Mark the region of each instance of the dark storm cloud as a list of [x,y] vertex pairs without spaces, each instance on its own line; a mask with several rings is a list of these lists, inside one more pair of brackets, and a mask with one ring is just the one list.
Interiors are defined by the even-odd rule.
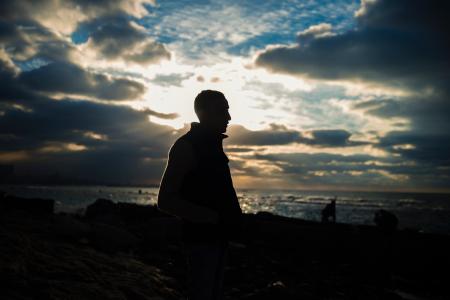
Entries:
[[306,138],[304,137],[300,139],[300,142],[310,145],[326,147],[341,147],[356,146],[368,144],[367,142],[359,141],[350,141],[351,133],[345,130],[335,129],[337,130],[315,130],[311,131],[312,138]]
[[57,10],[66,9],[73,15],[82,14],[84,18],[90,18],[113,13],[123,13],[138,17],[143,14],[146,13],[145,4],[149,5],[154,4],[154,1],[144,0],[97,0],[93,1],[89,0],[41,0],[37,1],[21,0],[4,0],[0,2],[0,18],[8,20],[14,20],[26,18],[30,19],[45,16],[57,15]]
[[2,57],[1,52],[0,53],[0,82],[3,84],[0,84],[0,103],[5,105],[20,104],[28,103],[29,101],[33,101],[36,97],[35,93],[25,87],[17,80],[17,76],[19,71],[12,63],[7,57]]
[[[57,101],[46,98],[35,98],[33,102],[26,104],[32,111],[25,111],[18,109],[7,109],[0,118],[0,147],[4,153],[12,153],[16,151],[26,151],[31,158],[27,160],[14,162],[18,170],[34,173],[49,174],[50,170],[57,170],[62,174],[89,179],[99,179],[112,182],[143,182],[147,180],[154,180],[160,176],[167,156],[167,151],[178,134],[169,126],[164,126],[149,122],[147,112],[137,111],[126,106],[112,105],[66,99]],[[70,144],[85,148],[81,151],[72,151],[63,148]],[[151,173],[153,177],[144,177],[141,175]],[[158,169],[151,169],[152,164]]]
[[80,25],[82,29],[88,31],[90,35],[88,43],[90,47],[96,51],[98,56],[104,59],[111,60],[121,59],[126,62],[133,62],[144,65],[157,62],[163,59],[170,59],[171,55],[165,46],[151,39],[145,29],[124,16],[109,16],[102,18],[97,18],[90,22],[84,23]]
[[[420,186],[446,187],[450,173],[449,169],[436,169],[435,164],[428,162],[419,165],[412,162],[401,157],[380,157],[364,154],[345,155],[325,153],[283,153],[263,154],[253,153],[255,154],[242,156],[242,159],[249,161],[255,159],[266,162],[281,169],[283,171],[273,175],[284,179],[311,185],[324,184],[330,186],[339,186],[346,185],[353,188],[356,186],[367,188],[373,188],[377,186],[384,187],[390,186],[394,187],[399,185],[412,188]],[[262,175],[254,167],[249,170],[256,175]],[[239,166],[241,171],[246,171],[247,167],[242,162]]]
[[71,61],[73,56],[77,50],[75,48],[72,44],[54,33],[50,29],[46,28],[34,20],[24,19],[20,19],[14,22],[10,22],[0,18],[0,41],[4,46],[9,56],[16,61],[25,61],[34,57],[46,61]]
[[151,116],[154,116],[163,119],[174,119],[179,117],[179,114],[177,113],[164,113],[158,112],[148,108],[144,109],[141,111]]
[[110,78],[103,74],[98,74],[84,70],[83,68],[74,64],[66,62],[55,62],[27,72],[22,72],[18,79],[31,88],[38,91],[53,92],[59,92],[63,93],[84,95],[96,97],[101,99],[114,100],[131,100],[140,97],[145,91],[144,85],[138,82],[127,79],[122,79]]
[[336,146],[344,146],[348,144],[349,142],[349,138],[351,135],[350,133],[344,130],[318,130],[312,132],[313,138],[312,144],[313,143],[325,145]]
[[354,105],[355,109],[363,110],[367,114],[388,119],[399,117],[408,119],[410,123],[410,130],[406,131],[393,131],[380,138],[378,147],[400,155],[408,159],[413,159],[418,161],[422,164],[427,162],[431,162],[435,164],[437,168],[450,165],[450,137],[448,129],[450,126],[450,108],[449,99],[442,95],[415,96],[399,99],[381,99],[362,102]]
[[418,132],[412,132],[392,131],[380,139],[378,146],[386,149],[392,152],[400,154],[404,157],[407,158],[423,162],[432,163],[442,166],[446,166],[450,165],[450,136],[443,134],[433,134],[435,135],[422,134]]
[[[74,61],[74,56],[78,51],[67,37],[75,30],[79,23],[113,14],[139,18],[148,13],[145,6],[154,4],[153,0],[104,0],[96,1],[74,0],[42,0],[38,1],[20,0],[2,0],[0,4],[0,42],[13,60],[27,64],[35,63],[35,60],[45,61]],[[139,54],[136,54],[136,60],[142,60]],[[143,54],[148,54],[150,50],[146,48]],[[157,46],[155,51],[159,49]]]
[[450,5],[447,1],[425,1],[417,0],[385,1],[381,0],[376,2],[368,1],[363,6],[365,11],[358,15],[356,29],[339,35],[322,36],[314,39],[303,45],[301,37],[298,45],[294,47],[281,46],[270,48],[259,54],[256,60],[256,64],[274,71],[292,74],[300,74],[316,78],[335,79],[351,79],[358,78],[383,82],[390,84],[418,84],[421,88],[429,84],[431,80],[439,80],[435,84],[440,85],[442,80],[448,80],[449,59],[448,54],[450,49],[448,38],[450,26],[447,15]]
[[450,64],[449,19],[447,15],[450,8],[449,1],[387,1],[363,1],[362,6],[357,15],[357,25],[355,29],[338,35],[310,36],[306,41],[300,33],[299,44],[293,47],[278,46],[267,49],[257,57],[256,64],[273,71],[322,79],[360,79],[406,89],[411,95],[389,99],[375,99],[354,104],[353,108],[383,119],[403,118],[406,122],[408,130],[391,132],[380,138],[377,147],[384,149],[406,160],[413,160],[417,165],[417,169],[411,168],[409,175],[414,177],[418,168],[426,169],[435,176],[436,182],[448,179],[448,170],[450,163],[450,132]]
[[[154,124],[148,121],[148,114],[157,114],[157,112],[149,110],[138,111],[126,106],[113,105],[67,99],[55,100],[38,93],[28,85],[23,83],[25,80],[7,65],[5,61],[0,59],[0,77],[7,85],[1,85],[0,92],[0,102],[3,106],[3,114],[0,118],[0,133],[5,136],[12,136],[21,143],[2,144],[2,149],[16,150],[25,149],[34,149],[51,141],[76,143],[82,140],[86,140],[86,136],[82,133],[91,132],[109,137],[104,143],[111,145],[116,142],[121,141],[130,145],[137,142],[140,146],[150,148],[154,145],[168,147],[167,141],[167,133],[173,131],[171,127]],[[61,88],[66,91],[71,88]]]
[[407,97],[403,97],[398,99],[375,99],[354,104],[353,108],[364,111],[365,113],[382,118],[390,119],[398,117],[409,119],[411,123],[412,130],[421,134],[447,134],[450,127],[450,110],[449,95],[442,91],[431,94],[415,95]]
[[323,165],[327,165],[331,163],[336,162],[351,164],[359,164],[374,160],[378,160],[379,159],[371,155],[363,154],[345,155],[326,153],[275,153],[273,154],[255,154],[255,158],[260,159],[271,161],[283,161],[288,162],[294,165],[303,166],[310,165],[314,165],[318,166]]
[[233,145],[280,145],[292,143],[298,141],[300,137],[300,133],[298,131],[290,130],[284,128],[280,130],[276,125],[272,125],[271,128],[266,130],[252,131],[240,125],[233,125],[228,129],[227,133],[230,137],[226,141],[227,144]]
[[[53,18],[62,13],[62,8],[74,7],[73,16],[82,17],[85,22],[99,17],[106,13],[118,12],[137,16],[136,3],[146,1],[64,1],[2,1],[0,5],[0,153],[1,163],[14,164],[17,175],[29,174],[42,175],[57,173],[66,176],[112,183],[157,183],[162,173],[170,145],[181,134],[170,127],[150,122],[149,115],[165,118],[176,118],[177,114],[165,114],[149,109],[138,111],[127,106],[72,99],[68,95],[86,96],[104,100],[129,100],[139,98],[146,88],[140,83],[131,79],[121,78],[81,67],[76,61],[77,47],[60,34],[57,22]],[[147,62],[152,50],[144,47],[133,59]],[[51,19],[45,24],[45,14]],[[53,98],[57,93],[58,99]]]
[[[83,95],[108,100],[131,100],[139,98],[145,91],[144,85],[134,80],[112,77],[107,75],[86,70],[75,62],[77,55],[81,55],[74,45],[53,31],[34,20],[25,16],[21,18],[17,15],[13,23],[5,18],[0,19],[0,41],[5,47],[1,49],[11,62],[16,63],[22,70],[17,81],[39,91]],[[18,91],[17,87],[18,83],[9,83],[4,86],[2,96],[11,95]],[[139,53],[133,53],[136,59],[140,61]],[[149,60],[145,60],[146,64],[154,60],[149,55]],[[125,41],[128,48],[133,44]],[[15,16],[7,16],[11,19]],[[113,46],[109,48],[114,50]],[[144,39],[144,36],[139,36]]]
[[[18,109],[8,109],[0,119],[1,134],[11,134],[29,142],[31,147],[42,145],[47,141],[76,142],[80,139],[85,140],[84,132],[92,132],[109,137],[105,143],[109,145],[119,141],[132,145],[136,142],[143,147],[150,147],[154,144],[159,145],[166,140],[165,134],[174,130],[169,127],[155,124],[148,121],[148,114],[144,111],[137,111],[127,106],[110,105],[84,101],[77,101],[68,99],[56,101],[44,97],[36,98],[30,103],[25,104],[32,111],[25,111]],[[12,144],[7,147],[15,151],[23,148]]]
[[309,145],[317,147],[348,147],[369,144],[365,141],[350,141],[351,133],[345,130],[335,129],[337,130],[315,130],[304,132],[288,129],[286,126],[277,124],[271,124],[269,129],[253,131],[239,125],[231,125],[226,134],[230,136],[226,141],[226,144],[231,145],[252,145],[256,146],[267,145],[284,145],[292,143],[297,143]]
[[[153,1],[59,1],[2,1],[0,5],[0,41],[2,45],[2,69],[0,74],[2,81],[0,89],[2,102],[10,101],[22,102],[33,99],[36,95],[33,91],[38,91],[84,95],[109,100],[129,100],[138,98],[145,91],[145,87],[140,83],[129,79],[112,77],[99,73],[86,70],[76,63],[74,57],[78,50],[72,43],[58,34],[58,28],[46,27],[43,23],[46,15],[49,19],[59,16],[67,16],[66,22],[71,23],[72,19],[88,22],[101,17],[106,18],[105,14],[122,15],[124,20],[127,16],[135,16],[147,12],[143,5],[153,3]],[[139,53],[135,53],[136,59],[140,61]],[[6,69],[7,63],[13,66]],[[173,117],[169,114],[165,117]]]
[[163,45],[151,39],[144,28],[131,21],[133,17],[141,17],[147,13],[144,4],[148,5],[154,2],[137,0],[133,1],[42,1],[22,1],[2,1],[0,5],[0,41],[8,43],[8,52],[14,55],[14,59],[25,60],[38,55],[40,59],[72,61],[71,56],[76,50],[72,44],[59,34],[70,35],[80,26],[91,34],[90,43],[100,58],[109,59],[120,59],[124,61],[147,65],[161,60],[170,58],[170,54]]

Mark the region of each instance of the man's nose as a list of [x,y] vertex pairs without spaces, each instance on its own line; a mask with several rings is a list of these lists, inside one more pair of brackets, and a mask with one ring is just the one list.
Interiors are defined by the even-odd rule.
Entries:
[[230,116],[229,112],[227,112],[227,119],[230,120],[231,120],[231,114]]

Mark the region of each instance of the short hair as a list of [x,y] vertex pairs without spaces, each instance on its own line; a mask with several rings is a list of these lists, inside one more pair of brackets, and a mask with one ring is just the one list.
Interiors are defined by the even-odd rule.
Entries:
[[223,93],[215,90],[202,90],[196,97],[194,103],[194,108],[195,112],[197,112],[201,110],[208,110],[215,106],[220,101],[227,101]]

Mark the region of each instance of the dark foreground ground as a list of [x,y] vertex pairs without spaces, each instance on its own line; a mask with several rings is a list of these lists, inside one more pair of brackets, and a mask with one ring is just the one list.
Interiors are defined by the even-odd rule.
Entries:
[[[177,219],[161,213],[155,207],[123,203],[115,204],[108,200],[101,200],[90,206],[83,215],[53,214],[53,200],[28,200],[0,195],[0,299],[184,299],[186,287],[186,267],[179,238],[180,225]],[[225,299],[450,299],[450,236],[423,234],[411,231],[398,231],[392,234],[383,233],[376,227],[318,223],[260,213],[255,215],[247,214],[242,239],[231,243],[225,277]]]

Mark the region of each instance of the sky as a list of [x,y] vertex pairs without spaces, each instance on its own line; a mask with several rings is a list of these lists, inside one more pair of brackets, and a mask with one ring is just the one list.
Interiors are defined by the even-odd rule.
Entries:
[[189,130],[191,122],[197,121],[193,108],[194,97],[203,89],[221,90],[228,100],[232,119],[223,145],[229,160],[234,183],[237,188],[257,188],[439,192],[450,192],[450,49],[448,12],[450,4],[445,1],[399,0],[281,1],[231,1],[69,0],[13,1],[0,2],[0,165],[14,165],[16,175],[44,175],[54,174],[118,184],[154,185],[159,183],[167,161],[168,150],[176,139]]

